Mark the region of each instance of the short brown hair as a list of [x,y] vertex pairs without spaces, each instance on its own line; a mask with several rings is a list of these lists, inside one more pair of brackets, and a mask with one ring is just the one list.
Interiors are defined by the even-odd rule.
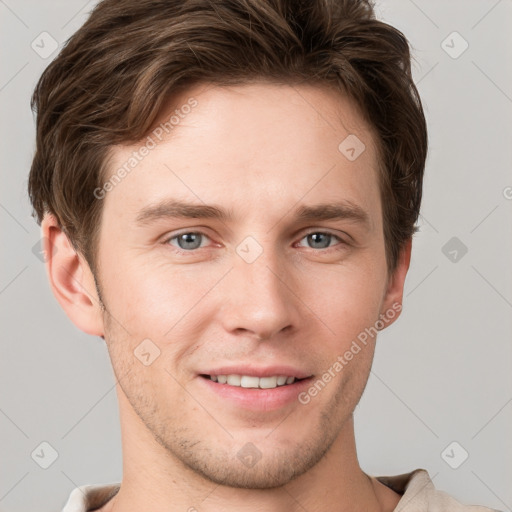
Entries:
[[370,0],[104,0],[97,5],[84,25],[68,40],[58,56],[44,71],[34,91],[31,106],[37,113],[36,149],[29,176],[29,195],[39,223],[46,213],[52,213],[76,249],[83,254],[94,272],[102,203],[93,192],[102,185],[109,148],[115,144],[135,143],[148,134],[171,95],[200,82],[234,86],[258,79],[274,83],[327,85],[336,88],[355,102],[377,136],[387,264],[390,271],[395,270],[401,248],[417,229],[427,148],[427,129],[419,94],[412,80],[409,45],[403,33],[376,18]]

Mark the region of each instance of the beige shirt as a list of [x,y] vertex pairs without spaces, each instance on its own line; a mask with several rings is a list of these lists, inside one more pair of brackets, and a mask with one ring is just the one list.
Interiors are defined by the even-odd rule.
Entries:
[[[426,470],[422,469],[417,469],[409,473],[393,476],[381,476],[375,478],[402,496],[394,512],[499,512],[494,509],[473,505],[464,505],[443,491],[436,490]],[[67,502],[62,512],[89,512],[100,508],[116,494],[120,487],[119,483],[100,485],[86,485],[75,488],[71,493]]]

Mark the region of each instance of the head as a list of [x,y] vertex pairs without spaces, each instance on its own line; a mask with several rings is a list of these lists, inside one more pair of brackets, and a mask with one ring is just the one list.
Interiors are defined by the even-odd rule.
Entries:
[[[364,389],[370,371],[377,331],[397,319],[420,204],[427,145],[426,125],[418,93],[412,81],[408,43],[399,31],[375,19],[369,1],[162,1],[108,0],[101,2],[42,75],[32,100],[37,113],[37,145],[29,180],[29,195],[49,243],[47,264],[54,293],[72,321],[85,332],[105,338],[122,393],[123,413],[176,462],[211,480],[233,486],[265,488],[283,484],[317,464],[346,427]],[[207,379],[222,374],[294,375],[302,381],[276,391],[226,394],[223,384]],[[242,463],[244,451],[255,450],[259,462],[250,468]]]

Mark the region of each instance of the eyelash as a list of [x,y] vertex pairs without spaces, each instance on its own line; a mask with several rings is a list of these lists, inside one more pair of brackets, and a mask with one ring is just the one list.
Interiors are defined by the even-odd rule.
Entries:
[[[199,231],[184,231],[167,238],[162,242],[166,245],[170,245],[177,254],[190,255],[196,253],[205,247],[200,247],[195,249],[185,250],[171,244],[169,243],[174,240],[183,235],[190,234],[200,235],[209,239],[211,238],[206,233]],[[313,230],[304,234],[299,241],[300,242],[312,234],[319,234],[328,235],[338,240],[339,243],[329,247],[317,249],[309,247],[305,247],[312,250],[315,252],[330,252],[333,250],[341,250],[341,246],[349,245],[343,239],[333,233],[326,231]]]

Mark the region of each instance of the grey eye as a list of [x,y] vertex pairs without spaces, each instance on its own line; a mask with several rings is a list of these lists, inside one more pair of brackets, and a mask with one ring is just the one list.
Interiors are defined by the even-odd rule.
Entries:
[[310,247],[315,248],[321,249],[329,247],[331,243],[333,236],[332,234],[319,232],[317,233],[312,233],[306,236],[307,241]]
[[177,245],[180,249],[187,250],[193,250],[201,247],[202,242],[203,234],[194,232],[190,232],[188,233],[184,233],[176,236],[169,240],[171,241],[175,240],[177,241]]

